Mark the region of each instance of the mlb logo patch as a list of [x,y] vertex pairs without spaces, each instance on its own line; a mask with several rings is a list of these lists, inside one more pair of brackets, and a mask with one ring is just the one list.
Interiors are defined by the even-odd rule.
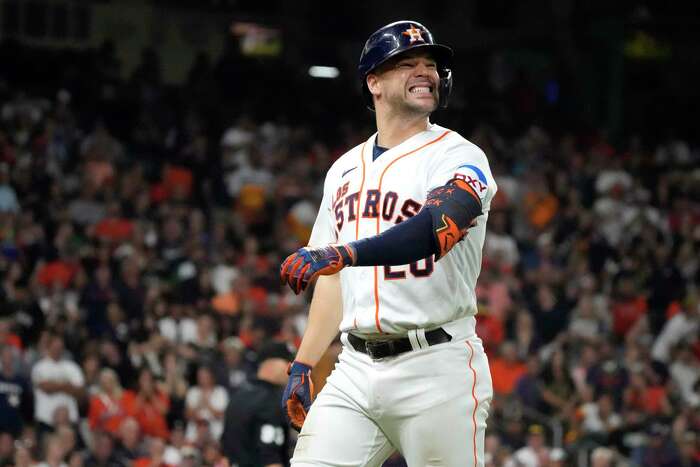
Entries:
[[474,165],[467,164],[459,167],[454,175],[454,178],[465,180],[474,190],[479,196],[483,200],[486,196],[488,189],[488,181],[483,171]]

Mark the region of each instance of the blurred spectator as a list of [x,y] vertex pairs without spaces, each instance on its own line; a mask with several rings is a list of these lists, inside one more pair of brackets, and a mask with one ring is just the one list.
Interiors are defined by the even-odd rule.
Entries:
[[170,402],[168,395],[158,387],[151,370],[147,368],[143,368],[139,371],[134,408],[135,417],[139,424],[141,430],[144,435],[163,439],[167,439],[169,435],[169,429],[167,425],[166,416],[169,408]]
[[77,226],[88,226],[96,224],[102,220],[106,214],[106,209],[104,203],[99,200],[99,188],[89,184],[84,184],[78,197],[72,200],[68,205],[68,210],[70,218]]
[[[42,461],[37,464],[37,467],[68,467],[64,461],[64,457],[66,453],[64,447],[62,446],[60,438],[56,435],[50,435],[45,438]],[[98,465],[97,463],[92,465]]]
[[217,348],[219,341],[217,336],[216,323],[212,315],[204,313],[197,316],[195,334],[191,342],[189,342],[197,356],[198,361],[203,364],[213,365],[217,357],[218,350]]
[[507,395],[512,393],[518,380],[526,373],[527,369],[526,365],[520,361],[517,355],[515,346],[513,342],[507,341],[501,345],[500,349],[499,356],[492,360],[490,364],[494,388],[494,392],[498,394]]
[[565,354],[562,350],[557,350],[552,354],[550,362],[545,368],[541,375],[543,383],[542,390],[542,397],[545,408],[545,413],[552,415],[557,413],[567,416],[571,415],[573,408],[578,402],[573,381],[570,376],[566,367]]
[[185,416],[188,421],[186,436],[188,440],[193,441],[197,438],[197,425],[202,423],[208,426],[211,438],[215,440],[219,439],[223,430],[223,422],[224,412],[228,403],[228,394],[225,388],[216,384],[212,367],[201,366],[197,369],[196,378],[197,384],[187,391]]
[[700,450],[698,444],[698,433],[690,431],[683,434],[682,438],[679,441],[679,452],[680,460],[679,465],[682,467],[695,467],[700,466]]
[[513,339],[517,349],[518,356],[521,360],[525,360],[530,355],[537,352],[542,344],[539,336],[539,332],[536,328],[534,319],[531,313],[526,310],[521,310],[515,314],[513,334]]
[[676,445],[669,436],[670,430],[668,426],[658,421],[649,424],[647,429],[648,439],[647,443],[634,451],[632,455],[633,462],[641,467],[670,467],[679,465],[679,454]]
[[603,394],[595,401],[588,397],[584,397],[584,402],[578,409],[581,419],[581,428],[585,434],[591,436],[600,444],[608,444],[612,438],[613,434],[622,428],[623,420],[621,416],[615,412],[612,397],[607,394]]
[[622,340],[639,319],[647,313],[647,305],[646,300],[638,290],[633,278],[627,274],[623,274],[616,280],[615,291],[611,305],[611,309],[613,317],[613,331],[618,340]]
[[90,453],[85,460],[85,466],[106,467],[126,467],[127,464],[125,464],[118,459],[114,450],[114,439],[109,433],[100,431],[93,431],[92,447]]
[[249,361],[245,360],[245,347],[242,341],[237,336],[231,336],[222,341],[221,346],[221,361],[216,365],[217,375],[217,383],[227,389],[230,394],[234,392],[251,378],[252,369]]
[[527,358],[527,371],[517,381],[515,388],[515,392],[522,404],[535,410],[542,410],[542,386],[540,376],[540,360],[538,355],[532,355]]
[[615,455],[614,451],[608,448],[604,447],[598,447],[593,450],[591,457],[591,467],[615,467]]
[[532,172],[528,174],[530,179],[526,182],[527,189],[522,199],[524,205],[524,209],[527,214],[527,218],[531,227],[538,231],[543,230],[552,220],[556,214],[559,208],[559,201],[550,191],[547,183],[542,175]]
[[518,263],[520,258],[517,243],[513,237],[507,231],[507,216],[505,212],[501,211],[492,211],[489,221],[489,235],[487,235],[484,246],[484,257],[488,258],[489,262],[497,263],[509,270],[513,270]]
[[127,417],[122,420],[117,433],[117,445],[115,448],[115,457],[125,464],[132,462],[143,454],[143,447],[144,441],[141,435],[140,426],[134,417]]
[[596,308],[593,295],[589,293],[582,293],[575,307],[572,312],[572,316],[568,328],[568,332],[575,338],[592,341],[596,339],[601,333],[605,331],[605,324],[601,315]]
[[693,354],[693,350],[689,343],[682,343],[677,346],[672,354],[673,359],[669,369],[670,376],[680,392],[684,402],[691,407],[695,407],[700,405],[700,395],[696,390],[696,386],[700,378],[700,360]]
[[10,183],[10,169],[6,162],[0,162],[0,213],[9,213],[16,214],[20,208],[16,192]]
[[68,417],[71,423],[78,423],[79,419],[78,406],[85,394],[85,386],[83,374],[79,366],[73,361],[64,356],[64,341],[61,335],[53,333],[48,336],[47,354],[33,366],[31,376],[35,391],[35,419],[46,429],[51,429],[54,425],[56,411],[62,408],[67,411]]
[[88,418],[89,425],[92,430],[104,431],[115,436],[126,418],[133,415],[134,403],[135,394],[132,391],[123,389],[120,383],[116,372],[110,368],[105,368],[100,371],[98,392],[90,397],[89,405]]
[[163,371],[164,371],[162,387],[167,394],[170,400],[170,407],[168,411],[168,425],[172,426],[179,420],[184,419],[185,401],[189,387],[189,384],[186,378],[186,362],[178,356],[174,350],[165,351],[163,358]]
[[15,452],[14,443],[14,435],[10,433],[4,431],[0,431],[0,465],[5,466],[12,465]]
[[657,417],[662,416],[670,416],[672,412],[672,408],[662,376],[649,367],[643,367],[631,374],[628,387],[624,391],[625,408],[631,411],[636,411],[647,416]]
[[166,445],[163,439],[158,438],[154,438],[148,441],[148,451],[146,455],[138,458],[132,464],[133,467],[171,467],[165,460],[165,453]]
[[88,282],[81,298],[81,305],[85,308],[87,316],[86,321],[90,335],[94,337],[101,337],[106,334],[108,325],[107,308],[110,302],[116,298],[112,286],[112,281],[111,272],[107,264],[102,264],[97,267],[92,280]]
[[548,464],[550,449],[546,443],[546,437],[543,426],[536,424],[532,424],[527,431],[527,444],[523,447],[519,449],[513,454],[511,463],[507,464],[507,467],[540,467]]
[[25,422],[30,420],[33,416],[33,398],[31,385],[27,378],[19,372],[19,352],[15,347],[5,344],[0,347],[0,433],[8,433],[15,438],[19,437]]
[[59,425],[55,430],[55,434],[60,439],[60,443],[64,450],[64,460],[68,461],[74,454],[80,454],[81,450],[84,446],[75,429],[71,424],[65,423]]
[[35,461],[33,456],[31,450],[24,446],[20,444],[15,451],[14,460],[14,467],[34,467],[38,465]]
[[600,340],[598,347],[598,361],[588,369],[586,379],[588,384],[592,386],[594,390],[594,397],[598,397],[602,394],[606,393],[614,395],[615,401],[615,407],[621,406],[624,392],[619,389],[627,387],[628,375],[627,371],[617,359],[614,353],[614,349],[611,343],[607,340]]
[[548,467],[564,467],[567,465],[568,457],[566,452],[561,448],[552,448],[549,453],[548,463]]
[[554,290],[551,286],[542,285],[536,289],[536,299],[533,304],[533,309],[534,319],[538,325],[538,332],[544,345],[551,342],[562,332],[567,328],[569,320],[569,312],[564,301],[557,298]]
[[659,335],[657,336],[652,348],[652,357],[656,360],[668,365],[671,355],[672,349],[683,340],[693,335],[697,332],[700,321],[700,300],[696,297],[692,295],[688,295],[685,300],[684,306],[668,320],[665,323]]

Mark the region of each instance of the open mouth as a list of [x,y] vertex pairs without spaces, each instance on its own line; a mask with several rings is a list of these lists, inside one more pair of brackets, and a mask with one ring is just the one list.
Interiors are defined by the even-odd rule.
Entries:
[[413,95],[431,95],[433,90],[433,87],[428,85],[416,85],[409,87],[409,93]]

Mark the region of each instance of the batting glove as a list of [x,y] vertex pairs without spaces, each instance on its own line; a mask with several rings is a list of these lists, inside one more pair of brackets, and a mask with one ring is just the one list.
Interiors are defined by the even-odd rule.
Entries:
[[333,275],[345,267],[353,265],[355,256],[352,248],[347,245],[329,245],[324,247],[316,248],[305,247],[288,256],[281,266],[280,275],[282,283],[287,283],[292,290],[297,294],[306,289],[309,284],[319,275]]
[[310,375],[311,367],[298,361],[293,361],[288,367],[289,380],[283,394],[282,401],[282,408],[289,425],[296,430],[300,431],[311,405],[314,396],[313,384]]

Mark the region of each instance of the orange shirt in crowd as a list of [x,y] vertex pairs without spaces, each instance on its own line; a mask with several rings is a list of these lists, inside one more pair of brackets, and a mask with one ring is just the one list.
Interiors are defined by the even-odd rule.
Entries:
[[477,335],[479,335],[483,343],[485,350],[497,349],[503,341],[505,336],[505,332],[503,324],[500,319],[489,312],[484,314],[477,314],[476,319],[477,321],[476,325]]
[[627,333],[637,321],[640,318],[647,312],[647,303],[645,298],[641,297],[638,297],[634,299],[622,302],[617,302],[612,306],[613,322],[613,332],[619,337],[624,337]]
[[666,399],[666,388],[663,386],[658,385],[658,386],[649,386],[644,393],[643,402],[643,408],[646,413],[654,415],[663,415],[664,411],[664,402]]
[[552,219],[558,210],[559,204],[557,198],[551,194],[531,193],[527,193],[524,201],[529,221],[531,225],[539,229],[544,228]]
[[37,273],[37,278],[40,284],[50,287],[57,283],[59,283],[64,288],[68,286],[77,272],[77,266],[61,260],[57,260],[44,264]]
[[519,378],[526,373],[527,369],[526,365],[524,363],[516,362],[508,362],[500,357],[495,359],[491,364],[491,372],[494,392],[498,394],[507,395],[512,393]]
[[629,409],[633,409],[651,415],[663,415],[664,411],[664,402],[666,399],[666,389],[662,386],[651,386],[641,389],[634,389],[627,392],[625,396],[625,402]]
[[102,393],[93,395],[90,399],[88,414],[88,422],[91,429],[97,429],[106,431],[112,434],[116,434],[124,419],[130,416],[134,416],[135,394],[129,390],[123,390],[120,399],[113,399]]
[[101,221],[96,225],[94,231],[95,235],[103,239],[114,241],[120,241],[128,239],[132,236],[134,228],[133,222],[127,219],[117,218],[109,218]]
[[3,340],[2,344],[5,345],[9,345],[14,347],[18,350],[23,350],[23,344],[21,338],[16,334],[10,333],[12,334],[7,334]]
[[241,303],[241,299],[238,293],[231,291],[225,293],[214,296],[211,300],[211,302],[213,309],[222,314],[231,316],[239,314]]
[[169,436],[169,430],[166,419],[166,414],[170,405],[169,397],[161,391],[157,391],[152,400],[146,401],[138,396],[134,398],[134,409],[135,417],[139,424],[143,434],[147,436],[152,436],[167,440]]
[[193,176],[190,170],[182,167],[170,166],[165,169],[163,179],[163,186],[169,196],[178,199],[188,198],[191,194],[193,182]]
[[133,467],[175,467],[171,464],[167,464],[163,462],[156,464],[154,462],[150,457],[140,457],[135,460],[132,464]]

